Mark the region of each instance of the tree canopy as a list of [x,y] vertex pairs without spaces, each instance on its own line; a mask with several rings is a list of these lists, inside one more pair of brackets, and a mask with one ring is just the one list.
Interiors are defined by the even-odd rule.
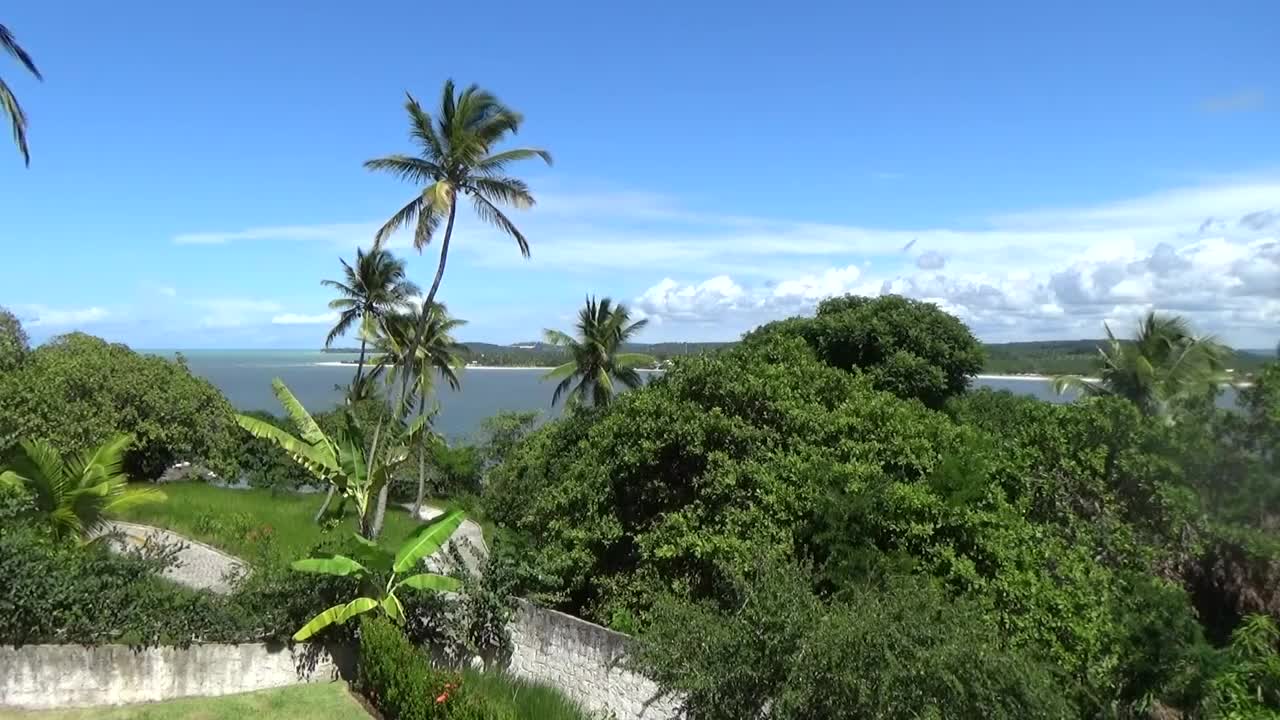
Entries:
[[962,322],[932,304],[894,295],[887,295],[873,298],[848,295],[821,301],[814,318],[796,317],[767,324],[747,334],[743,342],[751,343],[776,334],[801,337],[828,365],[866,375],[876,387],[906,398],[918,399],[931,407],[938,407],[967,387],[973,375],[981,371],[985,359],[981,346]]
[[238,432],[231,406],[212,384],[193,375],[182,362],[134,352],[123,344],[113,344],[82,333],[72,333],[50,341],[30,352],[24,362],[13,372],[0,373],[0,453],[15,446],[19,440],[45,440],[65,453],[97,447],[118,433],[130,433],[136,438],[125,456],[125,471],[137,480],[154,479],[175,462],[188,461],[202,465],[223,476],[234,474]]

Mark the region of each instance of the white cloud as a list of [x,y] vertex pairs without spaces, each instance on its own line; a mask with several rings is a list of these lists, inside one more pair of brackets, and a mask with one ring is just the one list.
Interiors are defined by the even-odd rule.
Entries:
[[[910,269],[885,275],[860,275],[854,265],[776,282],[745,286],[726,275],[705,282],[682,284],[668,277],[639,296],[634,302],[648,313],[678,321],[732,327],[739,332],[755,324],[791,314],[809,312],[823,298],[850,292],[867,295],[900,294],[934,303],[968,323],[979,334],[992,339],[1021,339],[1031,337],[1097,337],[1105,320],[1125,327],[1149,308],[1186,315],[1201,331],[1220,333],[1230,342],[1253,347],[1273,345],[1280,322],[1280,240],[1270,236],[1253,239],[1218,237],[1185,239],[1179,244],[1161,243],[1148,250],[1129,248],[1093,255],[1085,253],[1055,269],[1051,266],[948,273]],[[717,288],[732,288],[732,292],[711,292]]]
[[271,319],[271,324],[284,325],[329,325],[334,323],[339,315],[335,312],[312,314],[314,315],[291,313],[285,313],[273,316]]
[[234,231],[199,232],[179,234],[172,239],[175,244],[186,245],[218,245],[243,241],[267,241],[276,240],[299,241],[327,241],[346,244],[365,244],[370,243],[379,225],[375,223],[337,223],[322,225],[266,226]]
[[1226,113],[1255,111],[1263,109],[1266,99],[1264,92],[1257,89],[1249,89],[1222,96],[1207,98],[1201,105],[1202,109],[1208,112]]
[[199,320],[203,326],[213,328],[227,328],[262,323],[273,313],[279,313],[282,309],[279,303],[272,301],[238,298],[221,298],[194,301],[192,305],[203,310],[205,314]]
[[173,298],[177,296],[177,292],[176,288],[169,286],[162,286],[157,288],[157,292],[161,295],[166,297]]
[[[1253,338],[1262,345],[1274,343],[1274,331],[1261,328],[1278,291],[1275,242],[1280,229],[1280,176],[1223,179],[1214,183],[1173,189],[1102,204],[999,214],[960,229],[946,226],[877,228],[698,212],[656,193],[538,191],[539,206],[512,216],[532,242],[532,260],[521,259],[514,242],[466,213],[460,213],[453,257],[472,267],[520,267],[524,273],[540,271],[626,278],[648,290],[627,292],[650,317],[705,322],[715,316],[762,317],[811,306],[819,296],[854,290],[904,292],[937,299],[1004,333],[1095,336],[1099,320],[1114,307],[1195,307],[1207,330]],[[367,244],[378,221],[311,226],[287,226],[181,236],[178,242],[225,242],[275,239]],[[390,247],[409,248],[409,232],[392,237]],[[675,337],[675,321],[665,326]]]
[[33,328],[46,327],[66,327],[92,324],[109,316],[108,310],[95,306],[86,308],[70,309],[59,309],[36,304],[19,306],[20,319],[26,325]]

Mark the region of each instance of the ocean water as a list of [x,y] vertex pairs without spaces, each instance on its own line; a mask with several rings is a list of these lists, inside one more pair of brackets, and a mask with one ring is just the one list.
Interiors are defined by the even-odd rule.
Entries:
[[[309,350],[152,350],[146,351],[171,358],[180,351],[192,372],[207,379],[218,388],[239,411],[262,410],[279,413],[281,409],[271,390],[271,380],[279,376],[309,411],[318,412],[336,407],[342,398],[341,386],[350,382],[356,370],[353,365],[323,365],[357,358],[355,354],[324,353]],[[452,440],[474,437],[484,419],[502,410],[541,411],[548,418],[558,416],[561,410],[550,405],[555,383],[542,381],[546,369],[468,368],[461,372],[462,389],[454,392],[442,384],[436,392],[441,411],[436,420],[436,430]],[[1048,379],[1016,378],[977,378],[973,385],[1002,389],[1052,402],[1069,402],[1075,397],[1055,395]],[[1235,405],[1234,389],[1227,388],[1218,403],[1225,407]]]

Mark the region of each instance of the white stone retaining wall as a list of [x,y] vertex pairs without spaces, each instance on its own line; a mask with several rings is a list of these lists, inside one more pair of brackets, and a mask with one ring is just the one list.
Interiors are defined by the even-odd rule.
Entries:
[[541,608],[520,600],[515,618],[510,626],[513,645],[508,671],[517,676],[546,683],[559,688],[590,711],[610,713],[619,720],[672,720],[679,717],[676,699],[660,696],[656,685],[649,679],[624,667],[623,663],[630,638],[625,635],[565,614]]
[[30,645],[19,648],[0,647],[0,708],[41,709],[125,704],[197,696],[214,696],[253,691],[309,682],[338,680],[340,667],[351,668],[350,654],[312,646],[279,647],[262,644],[201,644],[183,648],[169,647],[137,649],[122,645],[83,646],[73,645]]

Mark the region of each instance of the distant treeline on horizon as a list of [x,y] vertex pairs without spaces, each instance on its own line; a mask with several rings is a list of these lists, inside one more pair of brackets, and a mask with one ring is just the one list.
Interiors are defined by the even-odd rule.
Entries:
[[[1098,350],[1107,341],[1084,339],[995,343],[983,343],[987,358],[983,372],[993,374],[1086,374],[1097,369],[1099,360]],[[561,348],[538,342],[515,343],[511,345],[473,342],[463,344],[466,349],[462,354],[468,364],[502,367],[554,367],[569,360],[567,353]],[[679,356],[718,350],[733,345],[737,342],[666,342],[662,343],[632,343],[624,346],[624,351],[651,355],[660,363]],[[1255,371],[1273,356],[1269,352],[1257,350],[1233,350],[1226,365],[1241,376]],[[357,348],[330,348],[325,352],[344,353],[358,353]]]

